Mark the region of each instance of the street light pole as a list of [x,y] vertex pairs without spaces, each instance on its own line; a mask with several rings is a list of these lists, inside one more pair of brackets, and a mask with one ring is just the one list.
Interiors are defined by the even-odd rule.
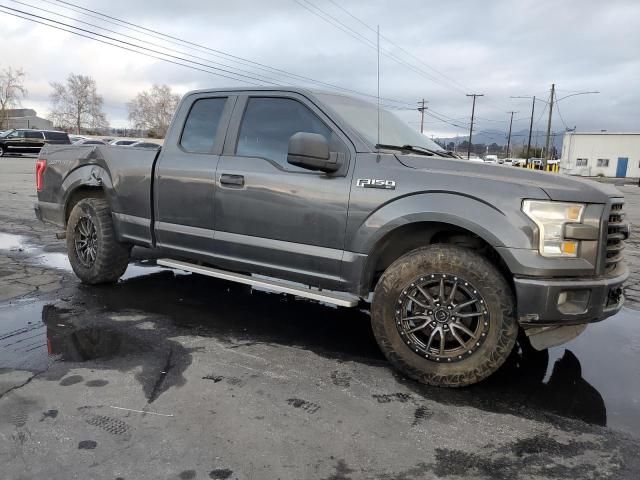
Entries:
[[474,118],[475,108],[476,98],[484,96],[483,94],[468,94],[465,96],[472,97],[473,97],[472,109],[471,120],[469,136],[468,148],[467,157],[468,161],[470,159],[471,147],[472,137]]

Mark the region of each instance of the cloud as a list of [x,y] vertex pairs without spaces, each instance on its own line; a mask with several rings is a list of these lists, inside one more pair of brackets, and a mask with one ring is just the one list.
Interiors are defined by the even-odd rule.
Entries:
[[[640,4],[632,0],[575,0],[560,2],[550,0],[429,2],[414,0],[354,0],[338,3],[370,26],[380,25],[382,36],[381,95],[414,105],[426,97],[429,108],[461,125],[460,129],[427,115],[427,132],[438,136],[453,133],[464,134],[472,102],[464,93],[485,93],[476,106],[478,129],[507,129],[507,110],[518,110],[514,129],[526,128],[531,101],[509,99],[513,95],[536,95],[547,98],[551,82],[556,84],[561,96],[580,90],[598,90],[602,93],[568,98],[559,104],[562,117],[555,115],[553,129],[557,131],[576,125],[579,130],[640,130],[640,95],[636,86],[640,73],[640,33],[635,20],[640,17]],[[328,0],[237,0],[233,2],[212,2],[201,0],[138,2],[111,0],[107,6],[96,0],[77,0],[77,4],[160,32],[307,77],[371,94],[376,93],[376,67],[375,34]],[[195,88],[237,86],[242,83],[173,65],[28,22],[0,13],[0,28],[3,32],[3,55],[0,66],[22,67],[27,71],[30,96],[23,103],[45,114],[48,107],[49,81],[62,81],[71,72],[93,76],[105,101],[107,114],[112,125],[127,126],[126,103],[138,92],[156,83],[167,83],[180,93]],[[38,11],[10,0],[6,5],[50,17],[43,9],[94,23],[153,43],[191,55],[202,57],[198,62],[219,62],[218,68],[236,71],[241,68],[248,77],[268,76],[278,83],[301,85],[310,83],[237,62],[208,50],[173,45],[147,34],[78,14],[67,3],[36,0],[20,0],[38,7]],[[357,33],[358,40],[299,5],[317,6]],[[416,110],[398,113],[418,129],[420,117]],[[400,48],[385,41],[391,38]],[[407,56],[405,50],[421,60]]]

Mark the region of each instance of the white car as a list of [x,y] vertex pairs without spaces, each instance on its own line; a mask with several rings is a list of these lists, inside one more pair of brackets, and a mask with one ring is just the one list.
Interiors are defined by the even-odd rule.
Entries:
[[109,145],[120,146],[128,146],[133,144],[134,143],[138,142],[138,140],[131,140],[119,139],[115,139],[111,141],[110,140]]
[[475,156],[473,156],[468,159],[468,160],[472,162],[481,163],[485,163],[483,159],[479,157]]

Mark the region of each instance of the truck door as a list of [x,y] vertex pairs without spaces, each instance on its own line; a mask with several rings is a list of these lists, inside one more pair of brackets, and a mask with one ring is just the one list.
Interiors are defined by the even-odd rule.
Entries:
[[184,100],[172,123],[156,165],[153,189],[154,195],[154,233],[157,246],[177,254],[186,253],[190,256],[205,256],[213,249],[215,172],[223,144],[228,122],[236,97],[225,94],[193,94]]
[[[353,165],[349,165],[349,159],[355,159],[355,152],[350,142],[329,119],[311,102],[300,94],[258,94],[239,98],[232,119],[224,151],[218,164],[215,200],[215,252],[237,265],[247,265],[245,270],[327,288],[337,287],[341,284],[340,269],[343,254],[348,202]],[[328,139],[331,152],[341,152],[345,167],[334,174],[306,170],[287,163],[288,142],[291,136],[298,132],[320,133]]]

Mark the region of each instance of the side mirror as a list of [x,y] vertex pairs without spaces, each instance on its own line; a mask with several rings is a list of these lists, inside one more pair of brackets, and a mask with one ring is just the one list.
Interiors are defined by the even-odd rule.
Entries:
[[304,132],[298,132],[291,136],[289,141],[287,161],[291,164],[306,169],[331,173],[337,171],[340,167],[337,157],[330,155],[328,142],[325,137],[319,134]]

